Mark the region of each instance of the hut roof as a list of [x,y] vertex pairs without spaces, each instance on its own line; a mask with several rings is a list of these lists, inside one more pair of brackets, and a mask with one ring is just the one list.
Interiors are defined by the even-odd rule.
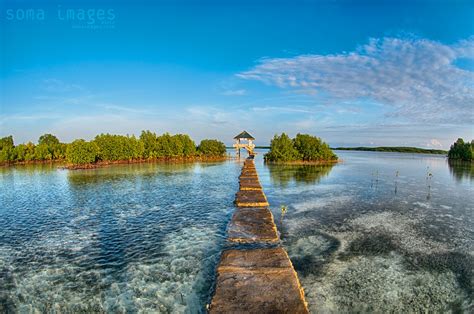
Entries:
[[233,138],[236,139],[247,139],[254,140],[256,139],[247,132],[248,131],[244,131],[242,132]]

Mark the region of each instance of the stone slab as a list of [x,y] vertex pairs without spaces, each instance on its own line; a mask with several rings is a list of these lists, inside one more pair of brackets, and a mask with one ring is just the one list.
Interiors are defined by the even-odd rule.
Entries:
[[241,176],[258,176],[258,173],[255,171],[242,171],[240,175]]
[[258,180],[258,176],[257,175],[251,176],[247,175],[245,176],[241,176],[239,177],[239,181],[244,180],[252,179],[257,180]]
[[259,184],[260,186],[260,183],[258,179],[259,178],[246,178],[239,181],[240,186],[241,185],[252,184]]
[[246,169],[242,170],[241,174],[252,174],[256,175],[257,173],[258,172],[254,169]]
[[263,242],[277,242],[279,239],[276,226],[275,226],[272,214],[268,208],[264,207],[260,208],[237,208],[234,213],[228,228],[228,236],[230,241],[242,243]]
[[262,190],[262,188],[260,182],[257,180],[243,180],[239,182],[240,190],[244,190],[248,189],[252,190],[253,189],[258,190]]
[[268,202],[265,195],[262,190],[243,190],[236,193],[236,197],[235,202],[238,207],[264,207],[269,206]]
[[262,190],[262,186],[261,188],[260,184],[256,183],[257,184],[250,184],[240,185],[240,190],[243,191],[255,191]]
[[239,178],[239,182],[241,182],[247,180],[259,181],[259,179],[258,174],[257,176],[243,177]]
[[223,253],[217,272],[218,273],[216,291],[209,309],[210,313],[257,313],[261,314],[272,313],[308,313],[307,306],[304,300],[304,293],[301,287],[296,274],[286,253],[283,248],[273,248],[269,249],[237,250],[228,250]]
[[245,169],[241,171],[241,175],[246,174],[257,174],[257,171],[254,169]]

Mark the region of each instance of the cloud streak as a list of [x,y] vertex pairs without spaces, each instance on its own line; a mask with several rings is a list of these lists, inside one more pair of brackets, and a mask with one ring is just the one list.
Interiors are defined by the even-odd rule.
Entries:
[[239,89],[237,90],[227,90],[223,92],[222,91],[222,95],[229,96],[242,96],[247,94],[245,93],[247,93],[245,89]]
[[412,121],[436,123],[456,122],[468,124],[473,122],[474,86],[474,73],[457,67],[454,62],[460,58],[474,58],[474,37],[449,45],[425,39],[414,39],[384,38],[382,39],[371,39],[366,45],[358,47],[354,52],[330,55],[305,55],[289,58],[262,59],[258,65],[248,71],[237,74],[241,79],[262,81],[267,84],[289,89],[299,93],[317,94],[336,102],[351,100],[368,100],[388,106],[388,117],[399,117]]
[[43,89],[48,92],[53,93],[64,93],[71,92],[84,91],[84,89],[81,85],[68,83],[58,79],[52,78],[47,79],[43,80],[42,85]]

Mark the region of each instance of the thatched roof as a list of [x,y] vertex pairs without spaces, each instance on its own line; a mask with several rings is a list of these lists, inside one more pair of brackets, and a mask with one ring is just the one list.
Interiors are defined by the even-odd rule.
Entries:
[[247,132],[248,131],[244,131],[242,132],[233,138],[236,139],[247,139],[254,140],[256,139]]

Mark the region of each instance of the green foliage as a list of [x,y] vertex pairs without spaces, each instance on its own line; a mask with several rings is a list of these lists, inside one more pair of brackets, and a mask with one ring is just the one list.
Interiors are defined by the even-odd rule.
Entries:
[[4,163],[7,162],[14,161],[15,157],[14,150],[14,145],[13,138],[10,134],[10,136],[1,138],[0,141],[0,162]]
[[128,136],[105,134],[100,134],[95,137],[94,141],[98,148],[98,159],[104,161],[108,161],[131,160],[140,158],[143,156],[144,148],[143,143],[137,140],[135,136]]
[[293,142],[287,134],[283,133],[279,136],[275,135],[271,141],[270,146],[270,151],[264,155],[265,161],[295,161],[300,159],[298,152],[294,146]]
[[177,136],[172,136],[168,133],[166,133],[157,137],[157,144],[156,151],[157,157],[173,158],[174,157],[183,157],[182,150],[183,152],[183,144]]
[[166,158],[189,157],[195,156],[196,152],[196,147],[194,141],[187,135],[181,134],[171,135],[167,133],[159,136],[149,131],[141,131],[140,140],[144,146],[144,153],[143,157],[148,159],[151,158]]
[[49,147],[51,147],[60,143],[57,137],[51,134],[43,134],[45,135],[40,136],[38,142],[39,145],[44,144],[48,146]]
[[449,159],[452,160],[472,161],[473,160],[474,152],[474,140],[469,143],[468,141],[466,144],[462,138],[458,138],[458,140],[452,145],[451,146],[449,151],[448,154]]
[[294,146],[303,161],[308,161],[331,160],[337,160],[337,157],[332,151],[327,144],[323,142],[320,138],[306,134],[297,134],[295,139],[293,141]]
[[79,139],[74,141],[67,146],[66,155],[67,159],[70,163],[77,164],[84,164],[96,162],[98,156],[99,150],[97,145],[94,141],[88,142],[82,139]]
[[142,131],[140,137],[107,134],[97,135],[93,141],[89,142],[82,140],[77,140],[70,144],[61,143],[55,135],[45,134],[40,137],[36,146],[31,142],[14,146],[12,135],[0,139],[0,163],[35,161],[48,161],[65,159],[74,164],[81,164],[99,161],[128,161],[141,159],[182,158],[187,158],[199,155],[204,156],[222,156],[226,153],[224,143],[214,140],[206,140],[201,143],[201,149],[198,151],[194,142],[188,135],[182,134],[171,135],[167,133],[159,136],[150,131]]
[[283,132],[280,136],[275,135],[271,141],[270,146],[270,151],[265,156],[266,161],[286,162],[297,161],[330,161],[337,160],[337,156],[332,151],[329,146],[320,139],[320,138],[306,134],[298,134],[294,139],[290,139],[290,137]]
[[226,148],[224,144],[221,141],[208,139],[203,139],[200,143],[197,149],[197,150],[200,155],[216,157],[220,157],[224,156],[226,152]]
[[53,156],[49,149],[49,147],[45,144],[40,144],[35,147],[35,159],[38,160],[42,161],[47,160],[52,160]]
[[143,154],[143,158],[149,159],[152,158],[156,158],[157,156],[157,135],[151,131],[147,130],[148,131],[142,131],[142,132],[139,139],[142,144],[144,149]]
[[188,157],[194,156],[196,153],[196,147],[195,143],[188,135],[182,134],[177,134],[176,137],[182,144],[182,150],[181,152],[183,156]]
[[38,160],[51,160],[64,159],[67,145],[60,142],[57,137],[51,134],[45,134],[40,136],[38,142],[38,146],[35,147],[38,151],[38,154],[36,158]]
[[30,161],[35,160],[35,145],[31,142],[26,143],[28,144],[21,144],[15,147],[15,151],[16,161]]

